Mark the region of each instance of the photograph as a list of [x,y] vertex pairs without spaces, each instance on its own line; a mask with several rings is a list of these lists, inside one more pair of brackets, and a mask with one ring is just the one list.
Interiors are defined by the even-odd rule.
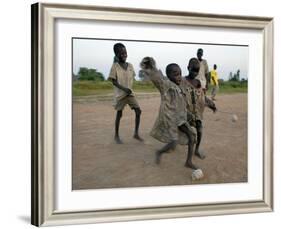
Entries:
[[32,5],[31,62],[32,103],[31,204],[31,221],[33,225],[39,226],[143,220],[264,212],[273,211],[273,19],[269,17],[207,14],[201,13],[93,6],[37,3]]
[[[247,121],[248,49],[248,45],[210,44],[149,41],[115,40],[76,37],[72,39],[72,70],[73,74],[72,91],[73,110],[72,157],[72,190],[87,189],[182,185],[247,182]],[[149,70],[143,65],[146,59],[155,65]]]

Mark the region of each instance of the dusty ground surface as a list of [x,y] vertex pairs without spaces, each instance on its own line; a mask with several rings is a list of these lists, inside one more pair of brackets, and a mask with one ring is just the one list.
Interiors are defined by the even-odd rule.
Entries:
[[85,189],[152,186],[223,183],[236,182],[247,182],[247,94],[232,94],[230,95],[218,95],[216,103],[218,110],[235,113],[238,117],[238,122],[232,122],[231,114],[219,112],[213,114],[209,109],[205,109],[204,120],[204,135],[202,140],[201,149],[205,151],[207,156],[204,160],[194,157],[194,163],[202,169],[205,176],[201,181],[191,181],[191,169],[184,167],[186,156],[186,147],[178,145],[173,152],[163,155],[160,166],[154,163],[155,151],[164,145],[148,136],[158,113],[160,97],[138,98],[142,111],[140,133],[145,141],[140,142],[132,138],[134,127],[134,112],[127,106],[124,111],[120,126],[120,135],[125,144],[119,145],[115,144],[113,139],[114,131],[115,112],[110,101],[74,102],[73,107],[73,189]]

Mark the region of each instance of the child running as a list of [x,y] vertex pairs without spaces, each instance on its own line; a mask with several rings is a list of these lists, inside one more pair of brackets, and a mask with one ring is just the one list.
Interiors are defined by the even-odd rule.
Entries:
[[141,111],[140,107],[138,103],[132,90],[133,82],[135,76],[135,72],[132,64],[126,62],[127,57],[127,53],[126,48],[122,43],[116,43],[113,48],[115,54],[114,61],[113,65],[112,65],[108,79],[112,81],[115,91],[115,101],[114,105],[117,112],[116,114],[115,127],[115,141],[118,145],[123,143],[119,135],[119,127],[123,109],[128,104],[135,112],[135,129],[133,137],[140,141],[144,141],[139,135],[139,130]]
[[167,78],[162,75],[161,71],[156,69],[155,61],[150,57],[145,57],[141,63],[141,67],[159,91],[161,96],[161,102],[158,117],[156,120],[151,132],[151,136],[160,141],[166,143],[164,147],[156,151],[156,163],[159,165],[162,154],[168,152],[176,147],[177,143],[185,145],[188,144],[188,152],[185,166],[195,170],[198,168],[193,164],[192,159],[196,137],[196,130],[187,123],[187,114],[185,98],[179,86],[182,79],[180,67],[176,64],[169,64],[166,68],[166,72]]
[[201,142],[203,130],[202,119],[203,121],[203,114],[205,106],[210,107],[208,108],[212,109],[215,113],[216,109],[215,103],[205,96],[205,94],[200,82],[196,77],[198,75],[200,68],[200,64],[196,57],[189,60],[188,67],[189,75],[184,78],[181,82],[180,87],[184,93],[186,102],[187,110],[191,111],[192,114],[189,113],[188,121],[190,125],[196,128],[197,135],[195,151],[195,155],[204,160],[205,156],[204,152],[199,152],[199,147]]

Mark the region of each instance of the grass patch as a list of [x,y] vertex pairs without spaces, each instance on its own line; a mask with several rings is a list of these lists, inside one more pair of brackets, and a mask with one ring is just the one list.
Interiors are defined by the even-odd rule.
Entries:
[[[73,82],[73,96],[80,96],[95,95],[108,94],[113,93],[113,86],[111,82],[109,81],[96,82],[90,81],[77,81]],[[135,81],[133,85],[133,90],[136,92],[157,92],[157,90],[151,82],[145,82]]]
[[[247,93],[248,90],[247,81],[238,82],[234,81],[226,81],[224,82],[220,82],[220,86],[219,93],[225,94],[236,93]],[[209,90],[209,94],[211,91],[212,90]]]
[[[113,86],[111,82],[109,81],[101,81],[97,82],[91,81],[74,81],[73,84],[73,96],[81,96],[98,95],[109,94],[113,93]],[[226,81],[228,82],[221,82],[220,87],[219,94],[241,93],[247,93],[247,82],[232,82]],[[136,92],[156,92],[158,91],[152,83],[150,82],[135,81],[133,86],[133,90]],[[210,91],[210,89],[208,93],[209,95]]]

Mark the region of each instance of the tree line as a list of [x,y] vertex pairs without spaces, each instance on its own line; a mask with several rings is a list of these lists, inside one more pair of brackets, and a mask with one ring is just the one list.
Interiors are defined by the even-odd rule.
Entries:
[[73,79],[76,80],[80,80],[95,81],[105,81],[105,78],[103,74],[96,69],[88,68],[84,67],[80,67],[79,71],[78,72],[76,76],[73,72]]
[[244,78],[241,78],[240,74],[240,70],[238,69],[236,73],[234,73],[230,72],[229,75],[229,79],[227,80],[232,81],[238,82],[241,81],[248,81]]
[[[96,69],[88,68],[84,67],[80,67],[80,68],[78,72],[76,76],[73,72],[73,79],[75,80],[79,80],[96,81],[94,82],[101,81],[105,81],[105,78],[103,74]],[[244,81],[248,81],[244,79],[246,78],[241,78],[240,74],[240,70],[238,69],[235,73],[231,72],[229,74],[228,81],[237,82]],[[141,82],[142,81],[149,81],[145,74],[142,70],[140,70],[138,76]]]

